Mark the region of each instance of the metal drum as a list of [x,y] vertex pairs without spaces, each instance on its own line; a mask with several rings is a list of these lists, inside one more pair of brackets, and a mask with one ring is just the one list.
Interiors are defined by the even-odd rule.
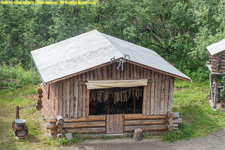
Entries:
[[16,127],[19,128],[24,128],[25,122],[25,120],[23,119],[16,119],[15,122]]

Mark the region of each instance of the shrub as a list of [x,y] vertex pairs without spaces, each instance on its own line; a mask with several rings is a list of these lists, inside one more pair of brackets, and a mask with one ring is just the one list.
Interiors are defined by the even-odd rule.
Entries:
[[[18,87],[22,87],[27,84],[33,82],[32,71],[30,70],[26,70],[22,68],[20,64],[17,65],[12,67],[9,67],[5,65],[0,66],[0,88],[8,88],[9,90],[13,90]],[[34,77],[35,83],[38,83],[38,77],[34,70]]]

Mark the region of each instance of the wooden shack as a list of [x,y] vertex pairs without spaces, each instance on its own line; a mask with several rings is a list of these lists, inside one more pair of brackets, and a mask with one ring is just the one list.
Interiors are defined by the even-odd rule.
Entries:
[[177,113],[172,113],[173,94],[174,86],[174,78],[190,81],[192,80],[182,73],[152,50],[139,46],[94,30],[66,40],[59,42],[31,52],[31,56],[34,63],[43,82],[39,91],[39,99],[37,107],[40,107],[47,121],[49,122],[47,126],[50,130],[51,134],[58,134],[63,132],[76,133],[100,133],[109,134],[128,133],[133,132],[135,128],[140,128],[144,131],[148,131],[154,134],[176,129],[181,121]]
[[217,103],[218,99],[220,96],[220,90],[223,89],[223,85],[219,82],[218,77],[219,76],[225,76],[225,39],[222,40],[216,43],[212,44],[208,46],[207,47],[208,52],[209,56],[209,61],[207,61],[206,65],[208,68],[210,72],[209,75],[210,82],[208,99],[211,107],[214,109],[217,109]]

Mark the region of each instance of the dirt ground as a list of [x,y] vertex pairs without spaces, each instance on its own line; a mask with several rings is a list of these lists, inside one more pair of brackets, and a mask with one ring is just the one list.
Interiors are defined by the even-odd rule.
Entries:
[[88,141],[79,146],[61,147],[62,150],[225,150],[225,129],[222,130],[218,132],[214,132],[207,136],[199,138],[195,138],[190,140],[184,140],[173,143],[169,143],[163,142],[159,139],[141,140],[143,141],[137,142],[133,142],[132,139],[124,139],[104,140],[106,141],[100,140],[94,140]]

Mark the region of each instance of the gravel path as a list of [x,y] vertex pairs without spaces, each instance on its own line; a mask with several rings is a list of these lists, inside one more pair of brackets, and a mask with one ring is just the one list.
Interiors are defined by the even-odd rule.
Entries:
[[94,140],[86,142],[81,145],[77,146],[64,147],[61,149],[66,150],[225,150],[225,129],[222,130],[218,132],[214,132],[207,136],[199,138],[197,138],[189,140],[184,140],[173,143],[169,143],[163,142],[159,139],[143,140],[139,142],[133,142],[132,139],[123,139],[105,140],[107,141],[99,140]]

